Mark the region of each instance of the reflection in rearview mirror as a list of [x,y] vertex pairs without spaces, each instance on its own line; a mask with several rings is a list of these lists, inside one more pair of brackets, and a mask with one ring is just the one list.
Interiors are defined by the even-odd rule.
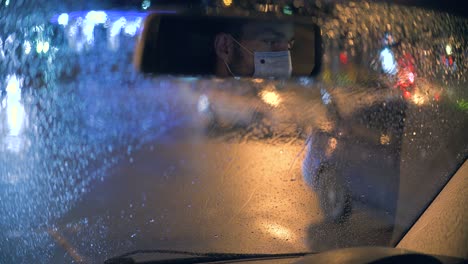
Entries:
[[148,17],[145,23],[145,28],[136,53],[135,62],[137,67],[141,72],[159,75],[192,76],[216,76],[222,78],[232,77],[279,78],[288,78],[292,76],[309,76],[317,72],[320,65],[321,52],[320,45],[320,35],[316,25],[310,22],[275,19],[260,19],[232,17],[213,17],[162,15],[153,14]]

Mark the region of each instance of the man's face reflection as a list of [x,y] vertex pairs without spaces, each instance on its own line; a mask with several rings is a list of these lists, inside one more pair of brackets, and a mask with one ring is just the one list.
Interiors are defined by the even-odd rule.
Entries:
[[[223,45],[215,45],[218,60],[216,72],[218,76],[227,77],[233,74],[237,76],[252,76],[255,70],[254,63],[254,52],[266,52],[285,51],[291,49],[294,41],[294,27],[292,23],[250,22],[243,25],[240,31],[240,36],[236,39],[227,33],[222,35],[224,42],[216,42]],[[230,69],[225,70],[227,64]],[[229,70],[233,72],[231,74]]]

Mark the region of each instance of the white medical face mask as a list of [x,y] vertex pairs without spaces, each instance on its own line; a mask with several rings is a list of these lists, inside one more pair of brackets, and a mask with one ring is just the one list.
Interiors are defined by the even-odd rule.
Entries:
[[287,78],[291,77],[292,71],[292,65],[290,51],[286,50],[287,51],[269,52],[254,52],[254,73],[253,77],[257,77],[262,78],[270,77]]
[[[246,48],[233,38],[236,43],[247,51],[254,56],[254,72],[253,77],[258,78],[265,78],[272,77],[283,78],[287,78],[291,77],[292,71],[292,65],[290,51],[288,50],[284,51],[272,52],[253,52]],[[230,70],[228,66],[229,72]]]

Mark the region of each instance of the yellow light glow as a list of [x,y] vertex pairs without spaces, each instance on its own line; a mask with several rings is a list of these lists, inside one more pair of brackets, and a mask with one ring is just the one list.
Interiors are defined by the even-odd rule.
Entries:
[[423,105],[425,102],[424,97],[421,95],[417,93],[415,93],[412,97],[412,101],[417,105]]
[[271,91],[263,90],[260,95],[261,95],[262,100],[266,103],[274,107],[278,107],[281,102],[282,101],[279,95],[275,91]]
[[380,141],[381,144],[384,145],[388,145],[390,142],[390,136],[385,134],[381,134]]
[[226,6],[231,6],[232,2],[232,0],[223,0],[223,4]]
[[291,230],[281,225],[274,223],[264,223],[263,226],[269,234],[279,239],[288,240],[290,240],[294,238],[294,234],[291,231]]
[[263,79],[255,78],[257,79],[253,79],[252,82],[257,83],[263,83],[264,80]]

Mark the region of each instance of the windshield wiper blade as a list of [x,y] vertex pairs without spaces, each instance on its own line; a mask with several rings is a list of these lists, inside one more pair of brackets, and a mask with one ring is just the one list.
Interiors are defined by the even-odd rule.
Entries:
[[[103,263],[108,264],[129,264],[144,263],[148,264],[153,263],[153,264],[166,263],[201,263],[217,261],[239,260],[252,259],[263,259],[286,258],[292,258],[301,257],[315,253],[311,252],[284,253],[278,254],[253,254],[231,253],[205,253],[184,251],[172,250],[157,250],[137,250],[115,257],[108,259]],[[181,255],[192,256],[188,258],[179,258],[159,260],[141,262],[137,262],[131,257],[138,254],[166,254]]]

